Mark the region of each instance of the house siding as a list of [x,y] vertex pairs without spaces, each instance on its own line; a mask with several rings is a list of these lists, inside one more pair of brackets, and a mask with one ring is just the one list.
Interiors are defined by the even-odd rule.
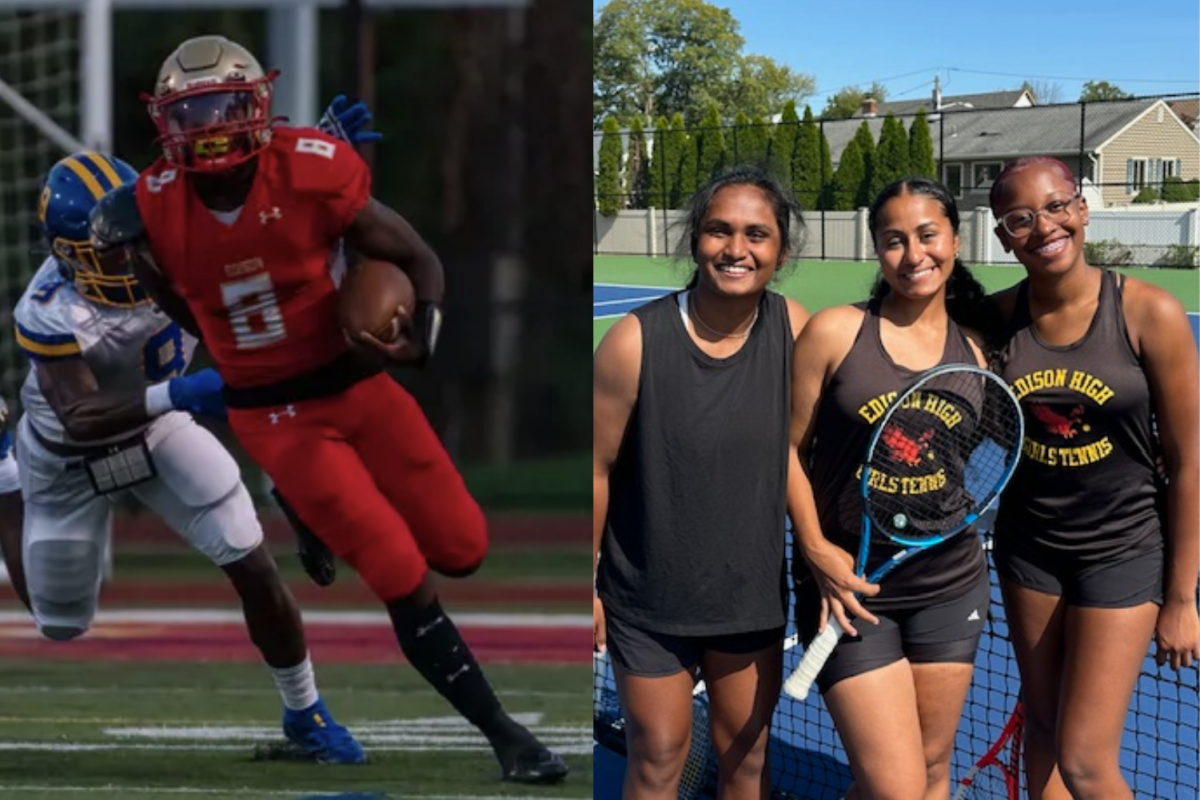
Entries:
[[[1200,177],[1200,140],[1181,124],[1168,108],[1156,105],[1150,108],[1143,116],[1101,148],[1103,195],[1105,205],[1123,205],[1131,202],[1137,191],[1127,191],[1127,160],[1132,159],[1179,159],[1181,163],[1181,178],[1186,181]],[[1159,108],[1164,109],[1159,122]]]

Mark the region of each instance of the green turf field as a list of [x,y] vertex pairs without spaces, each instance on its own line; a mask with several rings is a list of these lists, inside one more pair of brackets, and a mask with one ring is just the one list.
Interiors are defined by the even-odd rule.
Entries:
[[[772,288],[802,302],[809,311],[865,299],[878,269],[877,262],[825,261],[805,261],[796,263]],[[594,283],[630,284],[669,287],[680,287],[691,273],[691,264],[668,259],[632,256],[593,256]],[[1200,272],[1193,270],[1175,270],[1132,268],[1119,268],[1122,272],[1163,287],[1179,298],[1189,312],[1200,310]],[[990,292],[1013,285],[1025,275],[1020,266],[970,266],[972,272]],[[594,320],[594,347],[616,319]]]
[[280,718],[279,698],[265,670],[254,664],[172,664],[28,662],[11,660],[0,663],[0,798],[7,800],[168,800],[191,797],[207,800],[298,800],[302,798],[469,800],[591,798],[592,762],[584,666],[489,666],[488,673],[506,707],[566,758],[573,772],[566,783],[549,787],[512,786],[498,781],[498,768],[483,738],[470,729],[412,670],[388,666],[317,665],[319,686],[332,712],[356,734],[370,754],[370,763],[362,766],[320,766],[312,764],[252,761],[252,739],[277,735]]

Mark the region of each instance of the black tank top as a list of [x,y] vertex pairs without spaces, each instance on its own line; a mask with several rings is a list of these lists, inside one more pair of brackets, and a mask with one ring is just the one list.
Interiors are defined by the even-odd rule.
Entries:
[[786,299],[767,291],[759,303],[759,317],[742,349],[726,359],[710,358],[693,342],[684,324],[677,292],[634,310],[642,328],[643,348],[638,398],[610,478],[608,515],[597,576],[597,590],[607,610],[647,630],[682,636],[726,635],[782,627],[786,622],[785,541],[787,448],[789,439],[792,336]]
[[[885,350],[880,336],[879,299],[864,305],[864,319],[853,346],[831,378],[819,404],[810,459],[810,474],[822,531],[826,539],[857,557],[861,535],[862,501],[860,487],[861,468],[874,426],[896,394],[908,387],[924,372],[897,365]],[[866,606],[874,611],[917,607],[959,597],[978,580],[987,567],[978,537],[965,532],[901,564],[882,581],[880,594],[866,600]],[[978,363],[962,331],[949,319],[946,340],[939,364]],[[895,553],[899,546],[873,530],[866,571],[867,575]],[[796,558],[794,565],[797,579],[810,577],[806,561]]]
[[1020,285],[1010,336],[1002,356],[1001,373],[1021,402],[1027,425],[1022,459],[1003,497],[996,525],[996,537],[1032,537],[1049,548],[1091,561],[1131,550],[1152,550],[1162,546],[1162,496],[1156,473],[1151,397],[1147,378],[1129,340],[1123,310],[1122,290],[1115,273],[1103,270],[1098,307],[1086,335],[1069,346],[1053,346],[1040,341],[1028,310],[1028,281]]

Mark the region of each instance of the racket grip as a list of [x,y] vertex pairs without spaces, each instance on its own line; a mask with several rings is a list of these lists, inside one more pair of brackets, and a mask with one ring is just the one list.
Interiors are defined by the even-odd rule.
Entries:
[[805,700],[817,676],[829,658],[844,632],[837,620],[830,617],[824,630],[816,636],[807,648],[800,663],[784,684],[784,692],[795,700]]

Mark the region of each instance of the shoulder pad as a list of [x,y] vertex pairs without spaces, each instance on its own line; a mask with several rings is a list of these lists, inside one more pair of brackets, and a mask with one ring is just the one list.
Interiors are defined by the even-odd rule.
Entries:
[[76,336],[72,318],[72,304],[77,298],[72,285],[53,270],[42,268],[30,284],[14,310],[16,342],[23,352],[32,360],[45,361],[80,356],[82,351]]

